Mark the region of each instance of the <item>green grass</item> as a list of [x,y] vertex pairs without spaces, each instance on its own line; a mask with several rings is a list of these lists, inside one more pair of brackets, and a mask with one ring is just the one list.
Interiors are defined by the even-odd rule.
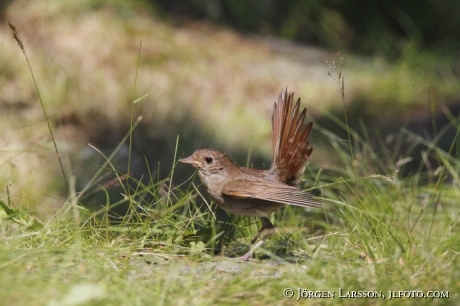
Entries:
[[[126,143],[131,147],[136,138],[130,137],[141,121],[134,118],[135,109],[145,107],[136,97],[152,90],[137,90],[137,76],[129,106],[122,109],[127,128],[118,145],[108,157],[96,146],[91,147],[103,161],[82,190],[77,190],[77,178],[73,174],[69,158],[64,154],[63,162],[69,183],[69,192],[46,194],[56,205],[57,209],[36,200],[36,193],[47,189],[37,183],[41,177],[55,181],[63,180],[59,170],[33,180],[34,173],[31,169],[22,176],[31,177],[25,188],[16,188],[17,177],[12,175],[5,194],[0,200],[0,299],[4,305],[196,305],[239,304],[245,305],[299,304],[296,296],[290,300],[282,296],[285,289],[335,292],[335,298],[309,299],[308,304],[381,305],[388,304],[389,291],[442,291],[449,294],[448,298],[438,299],[398,298],[398,304],[460,304],[460,287],[459,182],[460,158],[452,154],[458,142],[459,119],[451,115],[449,125],[457,131],[449,152],[442,151],[436,144],[404,130],[389,144],[383,140],[372,146],[364,126],[362,136],[332,114],[325,113],[347,132],[350,138],[345,140],[316,124],[314,132],[327,142],[339,163],[321,167],[310,165],[305,176],[306,187],[324,199],[324,209],[306,210],[296,207],[285,207],[272,216],[278,231],[257,251],[255,260],[240,262],[230,257],[246,252],[259,224],[253,219],[231,216],[227,219],[215,214],[215,205],[203,202],[210,199],[196,186],[197,180],[178,182],[174,175],[180,142],[177,138],[173,165],[160,165],[172,169],[166,178],[160,176],[146,160],[145,165],[151,175],[139,179],[130,176],[115,167],[114,158]],[[36,146],[42,150],[19,149],[13,153],[39,159],[43,156],[57,163],[56,155],[50,153],[49,141],[40,139],[38,143],[27,143],[28,148]],[[340,287],[344,294],[351,291],[375,291],[384,293],[386,299],[364,299],[338,298]],[[422,146],[425,159],[411,171],[406,168],[416,146]],[[87,116],[89,105],[82,106],[74,101],[72,111]],[[13,172],[16,154],[1,165]],[[42,126],[26,137],[44,134],[46,130]],[[90,202],[98,194],[97,204],[87,208],[81,204]],[[49,80],[42,76],[37,78],[38,89],[42,80]],[[185,78],[188,70],[175,72]],[[217,101],[215,108],[221,108],[225,101]],[[343,85],[338,77],[339,89],[343,92]],[[245,90],[254,91],[258,83]],[[236,63],[220,66],[230,68]],[[59,109],[52,108],[55,117]],[[189,100],[202,101],[194,96]],[[131,94],[124,93],[119,100]],[[189,94],[188,87],[181,91]]]
[[[383,305],[388,303],[389,291],[447,291],[450,298],[434,299],[407,298],[397,300],[406,304],[426,304],[451,305],[459,302],[460,272],[459,197],[458,181],[452,180],[448,169],[458,173],[460,161],[435,147],[430,148],[440,162],[441,170],[431,173],[420,171],[404,178],[397,172],[403,165],[396,166],[398,160],[386,155],[388,166],[351,130],[356,160],[351,159],[348,143],[321,129],[316,130],[329,140],[343,159],[343,167],[324,169],[309,168],[307,175],[310,186],[324,197],[325,209],[308,211],[295,207],[286,207],[275,214],[275,224],[279,230],[257,253],[258,258],[247,263],[231,259],[227,256],[233,250],[243,253],[240,242],[248,242],[256,230],[255,226],[245,227],[247,219],[238,222],[232,233],[232,243],[225,248],[226,256],[212,255],[213,235],[220,233],[223,228],[206,206],[197,207],[197,193],[189,181],[181,189],[151,177],[146,184],[132,179],[130,197],[119,203],[113,203],[107,196],[107,206],[95,212],[68,202],[48,221],[21,206],[18,198],[6,198],[2,203],[0,268],[2,276],[0,283],[0,299],[9,305],[76,305],[80,298],[83,305],[149,305],[208,305],[223,304],[264,305],[272,303],[295,304],[296,300],[283,298],[283,289],[292,288],[296,295],[299,288],[315,291],[334,291],[335,298],[309,299],[310,304],[346,305],[369,304]],[[387,299],[354,299],[338,298],[340,287],[344,293],[351,291],[381,291]],[[114,218],[111,210],[121,203],[129,207],[125,215]],[[114,174],[116,170],[107,166],[104,171]],[[93,184],[85,191],[89,193],[99,185]],[[209,236],[198,234],[207,231]]]

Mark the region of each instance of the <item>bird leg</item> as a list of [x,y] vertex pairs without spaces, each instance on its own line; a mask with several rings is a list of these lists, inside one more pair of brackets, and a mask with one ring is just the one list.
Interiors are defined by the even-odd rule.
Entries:
[[275,233],[275,228],[268,218],[264,217],[261,217],[262,225],[262,227],[251,242],[251,244],[254,244],[255,242],[261,235],[265,230],[267,231],[266,235],[256,244],[244,255],[239,258],[243,260],[244,261],[248,261],[251,257],[255,249],[256,249],[266,240],[272,235]]

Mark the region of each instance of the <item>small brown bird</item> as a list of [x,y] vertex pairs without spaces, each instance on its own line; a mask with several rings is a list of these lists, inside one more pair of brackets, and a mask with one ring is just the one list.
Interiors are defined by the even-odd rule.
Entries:
[[306,114],[306,107],[299,115],[300,97],[294,107],[293,101],[294,93],[286,90],[280,93],[277,104],[275,101],[272,117],[272,133],[274,160],[269,170],[260,170],[236,166],[225,154],[213,149],[201,149],[194,152],[191,156],[178,160],[181,162],[190,164],[197,168],[199,177],[208,194],[217,205],[228,212],[240,215],[260,217],[263,226],[251,242],[255,243],[265,230],[268,233],[252,249],[240,258],[246,261],[252,256],[253,251],[274,233],[274,226],[267,217],[272,213],[287,204],[305,207],[320,207],[322,203],[313,199],[312,195],[305,192],[298,188],[302,178],[306,162],[313,150],[307,139],[312,127],[312,122],[303,127]]

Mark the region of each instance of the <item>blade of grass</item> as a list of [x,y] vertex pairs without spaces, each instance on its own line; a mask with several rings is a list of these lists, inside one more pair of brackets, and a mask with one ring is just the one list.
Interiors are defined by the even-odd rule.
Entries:
[[50,121],[47,115],[41,96],[32,68],[23,44],[19,34],[17,30],[11,22],[9,22],[9,26],[12,32],[14,40],[16,40],[24,55],[28,64],[29,69],[32,76],[36,91],[46,120],[48,127],[54,146],[60,166],[66,185],[67,189],[69,189],[69,185],[67,179],[56,143],[51,126]]
[[127,178],[126,183],[127,187],[127,191],[128,199],[130,199],[131,193],[129,186],[130,169],[131,165],[132,143],[133,120],[134,114],[134,103],[137,81],[139,65],[141,48],[142,48],[142,41],[140,41],[140,45],[139,45],[135,76],[133,90],[132,98],[133,102],[131,106],[130,126],[129,141],[128,157]]

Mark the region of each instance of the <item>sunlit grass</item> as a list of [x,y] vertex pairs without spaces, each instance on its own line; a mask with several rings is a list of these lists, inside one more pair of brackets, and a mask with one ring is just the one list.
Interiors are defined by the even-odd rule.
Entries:
[[[94,11],[72,6],[80,14],[87,13],[88,23],[77,32],[71,20],[62,29],[75,35],[65,37],[77,43],[88,34],[102,35],[101,29],[123,34],[110,46],[88,35],[86,52],[91,55],[78,69],[63,65],[62,53],[71,64],[79,62],[81,54],[68,49],[68,43],[56,46],[56,59],[48,63],[37,44],[29,53],[36,62],[39,87],[45,91],[45,103],[52,105],[50,121],[41,118],[31,93],[19,89],[28,87],[20,63],[11,60],[1,78],[17,73],[17,80],[3,87],[19,94],[7,101],[13,105],[22,99],[28,112],[18,109],[7,119],[1,140],[6,144],[0,167],[4,170],[0,179],[6,191],[0,200],[0,298],[5,305],[70,305],[85,304],[136,305],[297,304],[297,296],[288,300],[282,295],[285,288],[327,291],[382,291],[387,299],[308,299],[309,304],[388,304],[389,290],[449,291],[449,299],[397,299],[406,304],[458,304],[460,283],[459,186],[460,159],[451,154],[458,143],[459,120],[450,113],[448,126],[457,131],[449,152],[405,129],[391,142],[383,140],[372,146],[364,123],[359,134],[324,107],[324,113],[350,136],[344,140],[316,123],[314,131],[329,145],[337,160],[333,165],[312,162],[307,169],[305,187],[325,201],[324,209],[305,210],[298,207],[286,207],[271,216],[278,231],[256,253],[255,259],[247,263],[230,259],[247,251],[249,241],[258,230],[258,221],[217,213],[215,206],[197,185],[197,180],[178,181],[176,164],[181,143],[193,140],[171,137],[175,150],[166,153],[174,160],[172,164],[160,163],[170,173],[160,177],[158,166],[145,157],[147,176],[136,178],[119,168],[114,158],[129,147],[122,164],[128,165],[134,131],[142,125],[138,113],[143,115],[142,122],[153,122],[153,133],[165,133],[160,120],[204,122],[200,129],[223,130],[221,143],[238,144],[235,150],[260,147],[257,138],[269,133],[268,103],[287,82],[297,88],[307,104],[316,99],[338,101],[334,82],[330,78],[330,97],[324,94],[329,84],[315,92],[301,93],[314,87],[308,80],[291,79],[309,70],[291,59],[285,60],[256,44],[225,30],[214,31],[209,28],[175,29],[141,14],[127,29],[120,25],[107,29],[119,22],[105,5]],[[98,168],[78,172],[79,162],[71,152],[78,152],[87,139],[78,126],[97,129],[104,125],[117,129],[117,143],[109,153],[93,144],[86,147],[98,158]],[[58,139],[64,148],[64,166],[69,175],[69,194],[62,191],[63,184],[58,165],[46,128],[50,122],[56,125]],[[404,173],[416,145],[424,148],[422,162],[408,174]],[[359,80],[359,72],[351,72],[347,77],[347,99],[352,99]],[[241,141],[251,127],[235,124],[236,117],[247,118],[258,130]],[[159,87],[161,83],[165,94],[160,96],[153,94],[139,103],[132,102]],[[52,1],[40,11],[50,14],[63,5]],[[137,57],[140,36],[154,37],[153,43],[143,42],[141,56]],[[19,18],[18,28],[35,8],[32,2]],[[43,26],[49,40],[56,43],[59,37],[50,28]],[[238,46],[241,52],[233,57],[224,54],[224,50]],[[415,89],[402,99],[409,104],[418,97]],[[433,83],[444,91],[450,97],[450,83]],[[135,94],[132,89],[137,58],[139,71]],[[291,67],[294,71],[279,80],[274,76]],[[225,118],[209,115],[226,114],[233,108],[234,112]],[[193,42],[200,39],[206,41],[206,48]],[[422,87],[433,82],[428,78],[418,84]],[[388,97],[397,98],[399,89],[395,89]],[[8,46],[7,58],[16,58]],[[11,6],[13,10],[23,2],[19,1]],[[110,53],[113,48],[123,56]],[[249,71],[242,79],[236,76]],[[56,24],[64,21],[56,16]],[[101,116],[107,120],[100,126]],[[84,180],[76,174],[84,172]]]
[[[431,161],[436,171],[430,171],[421,166],[418,172],[404,178],[400,172],[408,160],[400,157],[411,153],[402,151],[392,156],[380,156],[353,129],[348,129],[353,144],[350,151],[349,143],[321,127],[315,130],[329,141],[341,160],[342,166],[319,168],[310,165],[306,175],[306,187],[323,199],[326,207],[307,211],[297,207],[286,207],[273,215],[278,232],[256,252],[256,259],[246,262],[231,260],[229,256],[243,253],[242,242],[245,246],[257,230],[256,223],[246,217],[235,223],[218,219],[205,204],[199,204],[200,193],[191,180],[180,186],[171,186],[175,164],[168,179],[147,178],[126,183],[126,174],[119,173],[111,161],[131,133],[125,136],[112,154],[104,158],[105,162],[76,200],[112,186],[98,184],[105,173],[115,176],[125,197],[115,202],[106,191],[106,203],[94,211],[69,201],[48,220],[36,212],[17,207],[19,199],[8,196],[1,203],[1,260],[2,282],[0,297],[7,304],[41,304],[56,305],[77,303],[144,304],[198,304],[202,305],[229,304],[265,305],[269,303],[294,303],[299,289],[334,292],[335,298],[308,300],[312,304],[351,305],[358,303],[387,304],[391,291],[441,292],[449,296],[442,299],[407,298],[399,301],[409,304],[454,304],[458,302],[460,237],[457,230],[460,217],[458,181],[454,174],[459,172],[460,160],[415,136],[413,141],[426,146],[437,158]],[[377,299],[339,299],[340,289],[343,295],[351,291],[375,291],[385,297]],[[283,290],[287,288],[294,289],[295,296],[291,299],[284,298]],[[460,131],[458,119],[452,118],[450,125]],[[126,207],[125,214],[116,213],[116,208],[122,205]],[[216,249],[222,256],[213,255]]]
[[[111,210],[124,203],[113,203],[107,193],[107,205],[94,212],[78,206],[80,223],[76,225],[74,216],[67,208],[68,203],[50,220],[38,218],[33,211],[15,209],[17,199],[5,199],[2,204],[1,275],[0,297],[7,304],[58,304],[79,299],[95,303],[126,304],[195,304],[210,305],[218,303],[263,304],[295,301],[283,298],[284,288],[335,291],[382,291],[386,299],[369,300],[343,299],[338,298],[309,300],[312,304],[327,304],[388,303],[389,291],[414,290],[425,292],[432,290],[449,291],[449,299],[399,299],[408,304],[454,304],[458,302],[460,237],[458,232],[460,216],[458,182],[449,178],[436,185],[436,177],[447,173],[435,172],[432,184],[423,183],[427,174],[424,170],[405,178],[393,170],[402,164],[387,167],[365,152],[366,142],[355,138],[354,156],[360,156],[361,161],[352,160],[346,142],[319,129],[343,158],[343,167],[317,169],[309,166],[307,185],[324,199],[325,209],[305,211],[297,207],[286,207],[273,215],[278,231],[256,254],[259,259],[246,263],[227,258],[234,251],[244,253],[237,245],[248,242],[257,229],[244,226],[250,219],[238,221],[231,238],[232,243],[226,247],[224,256],[214,256],[211,242],[223,229],[221,221],[217,220],[205,205],[197,205],[198,194],[191,182],[168,191],[169,182],[152,178],[140,181],[132,179],[131,198],[122,201],[129,206],[125,215],[117,215]],[[458,170],[459,160],[452,157],[440,164]],[[437,148],[432,148],[441,157],[446,153]],[[101,172],[115,173],[116,169],[106,168]],[[95,183],[86,192],[99,186]],[[374,174],[367,175],[371,168]]]

